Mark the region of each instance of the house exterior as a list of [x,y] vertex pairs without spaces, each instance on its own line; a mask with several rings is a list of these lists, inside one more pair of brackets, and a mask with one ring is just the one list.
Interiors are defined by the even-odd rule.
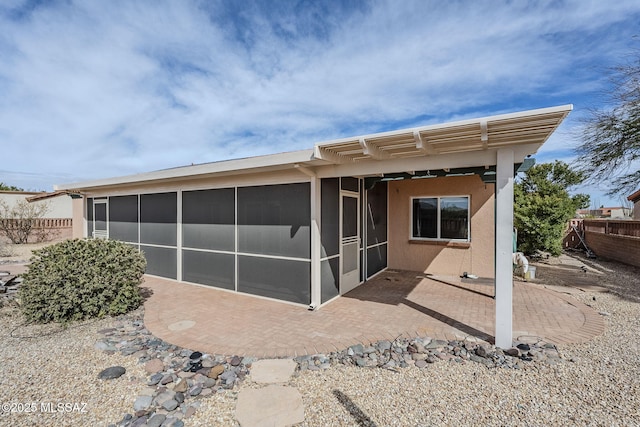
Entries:
[[513,179],[518,169],[532,163],[529,159],[556,129],[573,107],[562,106],[322,142],[307,150],[183,167],[130,176],[56,186],[57,190],[74,193],[74,223],[84,224],[74,228],[76,237],[90,236],[122,240],[144,251],[148,262],[147,273],[175,280],[294,303],[316,308],[347,292],[386,268],[413,270],[429,274],[461,275],[465,272],[496,278],[496,345],[511,347],[512,275]]
[[631,218],[632,209],[625,207],[621,206],[619,207],[603,207],[596,209],[581,209],[577,211],[577,216],[581,218],[596,218],[619,219]]
[[627,199],[631,202],[634,203],[633,210],[633,214],[632,218],[635,220],[640,220],[640,188],[639,190],[630,195]]

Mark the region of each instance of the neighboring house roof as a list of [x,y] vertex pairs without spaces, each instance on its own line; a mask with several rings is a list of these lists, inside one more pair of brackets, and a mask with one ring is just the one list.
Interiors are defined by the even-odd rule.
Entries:
[[57,190],[82,190],[181,179],[233,175],[241,173],[274,171],[297,168],[304,172],[319,166],[332,166],[330,172],[333,176],[360,175],[418,170],[474,167],[496,165],[496,149],[509,147],[513,149],[516,162],[522,162],[525,157],[535,152],[546,141],[572,109],[572,105],[559,106],[454,122],[353,137],[318,143],[312,149],[291,152],[187,166],[134,175],[53,186]]
[[627,197],[628,200],[634,203],[640,201],[640,189]]

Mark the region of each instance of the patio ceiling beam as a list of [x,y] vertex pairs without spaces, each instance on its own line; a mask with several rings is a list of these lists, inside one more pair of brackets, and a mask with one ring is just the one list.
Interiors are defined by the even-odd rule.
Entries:
[[387,153],[382,150],[376,145],[372,142],[367,142],[365,138],[360,138],[359,143],[363,150],[363,154],[367,155],[377,160],[389,159],[391,156]]
[[429,155],[437,154],[437,153],[433,148],[428,142],[429,141],[425,141],[419,131],[414,131],[413,133],[414,139],[416,143],[416,148],[426,154]]
[[314,146],[314,157],[317,159],[325,160],[335,164],[353,163],[353,159],[349,157],[344,156],[334,151],[324,147],[320,146]]
[[480,122],[481,132],[481,137],[482,147],[485,151],[488,147],[488,126],[487,121],[482,121]]

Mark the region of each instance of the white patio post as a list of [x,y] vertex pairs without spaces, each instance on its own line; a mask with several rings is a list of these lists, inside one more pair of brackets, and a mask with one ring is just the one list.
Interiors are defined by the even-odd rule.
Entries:
[[497,174],[495,202],[495,312],[496,316],[495,331],[495,345],[502,349],[511,348],[513,339],[512,334],[513,271],[512,267],[513,239],[513,208],[514,186],[514,153],[512,149],[499,149],[497,153]]
[[320,179],[314,176],[311,179],[310,195],[311,199],[311,288],[311,307],[315,309],[320,306],[321,302],[321,238],[319,226],[321,211],[321,198]]

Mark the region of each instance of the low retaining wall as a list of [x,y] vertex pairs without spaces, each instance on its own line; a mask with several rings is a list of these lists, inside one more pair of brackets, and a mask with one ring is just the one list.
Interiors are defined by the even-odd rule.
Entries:
[[[34,220],[31,234],[29,238],[29,243],[41,241],[59,240],[72,238],[72,218],[42,218]],[[16,227],[20,225],[17,223]]]
[[584,234],[585,240],[588,246],[597,256],[617,261],[634,266],[640,267],[640,221],[619,221],[597,220],[584,220]]

